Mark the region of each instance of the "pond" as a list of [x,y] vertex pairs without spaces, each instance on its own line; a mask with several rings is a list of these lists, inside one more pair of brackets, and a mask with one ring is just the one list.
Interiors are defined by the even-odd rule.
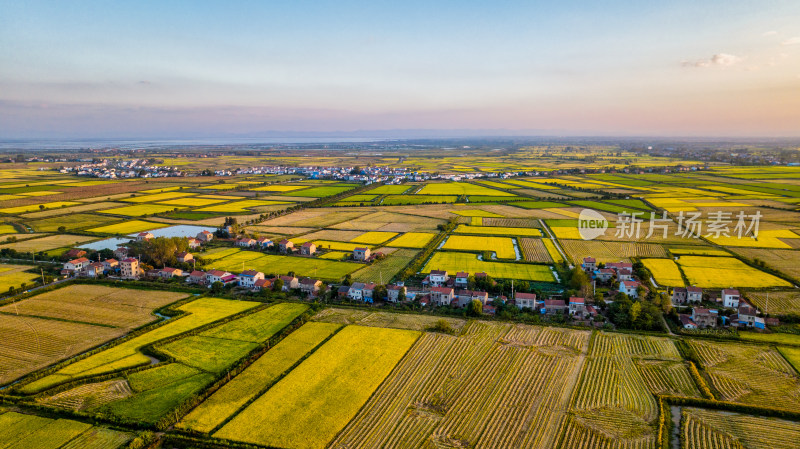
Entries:
[[80,248],[90,249],[92,250],[99,251],[103,249],[108,249],[113,250],[117,249],[118,245],[127,243],[131,240],[127,238],[110,238],[103,240],[87,243],[80,245]]
[[[177,225],[149,231],[155,237],[194,237],[199,233],[205,230],[213,233],[218,228],[206,226],[186,225]],[[131,234],[130,237],[134,237],[138,234]]]

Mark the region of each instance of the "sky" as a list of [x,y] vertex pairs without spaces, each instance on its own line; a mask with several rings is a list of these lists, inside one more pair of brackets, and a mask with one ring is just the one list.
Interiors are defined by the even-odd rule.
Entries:
[[800,0],[706,0],[482,1],[462,0],[350,1],[139,1],[135,2],[0,0],[0,138],[130,138],[242,136],[286,132],[349,132],[361,130],[399,130],[424,129],[536,135],[782,137],[800,136]]

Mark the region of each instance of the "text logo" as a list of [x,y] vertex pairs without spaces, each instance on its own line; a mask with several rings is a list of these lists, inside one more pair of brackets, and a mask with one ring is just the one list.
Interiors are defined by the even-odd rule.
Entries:
[[608,222],[605,217],[595,210],[588,209],[584,209],[579,213],[578,224],[578,230],[581,236],[585,240],[591,240],[605,234],[608,227]]

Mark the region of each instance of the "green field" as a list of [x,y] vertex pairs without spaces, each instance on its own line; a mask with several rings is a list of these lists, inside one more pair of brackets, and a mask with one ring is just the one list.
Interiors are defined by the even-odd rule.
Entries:
[[[207,268],[239,272],[242,270],[242,261],[246,269],[254,269],[269,274],[284,274],[292,271],[299,275],[331,280],[338,280],[350,273],[364,266],[360,264],[334,261],[316,258],[270,255],[260,253],[252,251],[244,251],[234,250],[231,254],[213,261]],[[357,244],[348,244],[355,246]]]
[[384,185],[382,186],[376,187],[367,191],[366,193],[373,194],[383,195],[388,194],[401,194],[406,192],[411,186],[407,185]]
[[0,447],[7,449],[114,449],[124,447],[132,438],[131,434],[102,427],[94,427],[90,424],[66,419],[52,419],[9,411],[0,410]]
[[499,278],[551,282],[555,280],[548,266],[518,263],[486,261],[478,260],[476,254],[452,252],[435,252],[433,256],[422,271],[426,274],[432,270],[444,270],[453,274],[460,271],[465,271],[470,273],[485,272],[495,278]]
[[27,221],[26,224],[31,227],[37,232],[57,232],[63,226],[67,231],[72,230],[99,226],[109,222],[119,220],[116,218],[91,214],[81,213],[48,218],[34,221]]
[[257,396],[261,390],[269,386],[301,359],[342,326],[335,324],[310,322],[292,333],[256,361],[243,372],[226,384],[184,418],[176,427],[207,433],[213,430],[229,417],[235,414],[246,403]]
[[352,274],[352,280],[360,282],[371,282],[385,284],[410,263],[413,258],[417,255],[419,251],[412,249],[398,249],[387,256],[368,265]]
[[357,186],[350,184],[346,185],[336,185],[313,187],[304,190],[288,192],[288,193],[283,194],[288,196],[303,197],[312,197],[316,198],[332,196],[354,189]]
[[338,333],[296,368],[214,434],[215,437],[272,446],[296,448],[324,448],[349,422],[421,334],[412,331],[353,326],[349,326]]
[[429,183],[416,193],[419,195],[474,195],[497,196],[515,196],[514,194],[486,187],[480,185],[463,182],[453,182],[449,183]]
[[80,203],[65,201],[57,201],[59,202],[40,203],[24,206],[13,207],[0,209],[0,214],[19,214],[27,212],[34,212],[42,210],[62,208],[62,207],[78,205]]

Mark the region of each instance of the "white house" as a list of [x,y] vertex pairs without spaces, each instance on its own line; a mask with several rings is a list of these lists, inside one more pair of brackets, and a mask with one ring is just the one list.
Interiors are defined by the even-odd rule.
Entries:
[[265,278],[264,273],[259,271],[250,269],[251,270],[246,270],[239,274],[238,278],[238,282],[240,287],[249,288],[254,288],[257,281]]
[[740,300],[740,292],[735,289],[722,289],[722,301],[724,307],[733,308],[738,308]]
[[632,298],[637,298],[638,294],[637,290],[640,284],[638,281],[624,280],[626,281],[620,281],[619,291],[627,295]]
[[521,309],[523,308],[536,309],[537,305],[537,295],[533,293],[515,293],[515,303],[517,307]]
[[430,272],[429,279],[430,285],[434,287],[440,287],[444,285],[449,279],[447,272],[443,270],[433,270]]
[[223,278],[225,278],[232,275],[232,274],[226,271],[218,270],[211,270],[206,273],[206,279],[205,281],[208,286],[211,286],[215,282],[223,282],[224,284]]

